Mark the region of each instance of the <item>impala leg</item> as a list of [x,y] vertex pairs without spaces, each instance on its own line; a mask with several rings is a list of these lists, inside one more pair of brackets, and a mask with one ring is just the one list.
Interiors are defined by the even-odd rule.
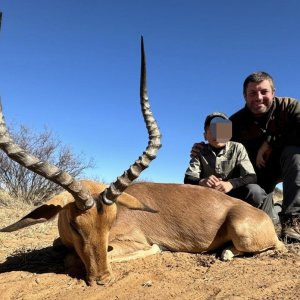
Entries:
[[245,254],[244,253],[244,252],[237,250],[233,245],[231,246],[230,246],[226,248],[222,251],[221,258],[224,261],[229,261],[233,259],[233,257],[241,255]]
[[125,244],[111,244],[111,246],[112,250],[108,252],[108,258],[110,262],[123,262],[132,260],[140,258],[144,258],[161,252],[161,251],[160,247],[156,244],[151,245],[143,245],[142,249],[140,244],[139,247],[128,246],[127,248]]

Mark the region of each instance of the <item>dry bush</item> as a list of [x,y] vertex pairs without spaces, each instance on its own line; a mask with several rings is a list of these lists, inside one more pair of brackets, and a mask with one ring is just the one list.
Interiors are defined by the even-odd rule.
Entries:
[[[24,126],[20,126],[19,130],[10,129],[11,135],[16,143],[22,148],[43,161],[48,162],[67,172],[74,177],[82,176],[83,172],[94,165],[92,160],[86,161],[83,155],[75,155],[69,147],[62,144],[58,138],[54,137],[53,133],[46,128],[41,133],[35,133]],[[0,152],[0,188],[16,201],[22,201],[26,203],[36,205],[41,203],[62,190],[59,186],[43,177],[38,175],[14,162],[4,152]],[[7,203],[7,200],[2,199],[2,202]]]
[[0,207],[3,206],[9,206],[15,202],[13,198],[6,192],[5,191],[0,189]]
[[279,202],[283,200],[283,194],[282,190],[277,187],[275,187],[275,189],[273,193],[273,198],[274,202]]

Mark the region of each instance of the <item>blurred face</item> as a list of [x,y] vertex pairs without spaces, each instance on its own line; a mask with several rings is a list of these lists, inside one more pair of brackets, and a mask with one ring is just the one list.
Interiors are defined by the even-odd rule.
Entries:
[[274,94],[275,94],[274,89],[269,80],[264,80],[260,82],[250,82],[247,87],[246,90],[244,97],[245,97],[247,107],[254,115],[258,116],[262,115],[267,112],[270,108],[273,102]]
[[230,120],[226,120],[220,117],[214,117],[210,122],[209,126],[206,129],[204,134],[204,138],[207,140],[210,145],[216,148],[223,148],[227,142],[231,139],[232,135],[232,124]]
[[217,141],[215,136],[212,134],[211,130],[211,126],[209,126],[206,130],[204,134],[204,137],[212,147],[217,148],[222,148],[227,144],[224,142],[219,142]]

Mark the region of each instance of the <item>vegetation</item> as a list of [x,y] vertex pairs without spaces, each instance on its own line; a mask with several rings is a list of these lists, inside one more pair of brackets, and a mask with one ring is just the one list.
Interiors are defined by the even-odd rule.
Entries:
[[[54,137],[54,134],[46,128],[41,133],[35,133],[24,126],[20,126],[17,131],[10,127],[10,132],[16,143],[25,150],[42,160],[55,165],[61,169],[67,172],[74,177],[82,176],[85,170],[94,166],[93,160],[86,161],[83,155],[76,155],[72,152],[71,148],[61,143],[58,138]],[[2,192],[7,194],[13,199],[31,204],[37,205],[45,201],[57,193],[62,189],[59,186],[23,167],[11,160],[2,150],[0,153],[0,188]]]

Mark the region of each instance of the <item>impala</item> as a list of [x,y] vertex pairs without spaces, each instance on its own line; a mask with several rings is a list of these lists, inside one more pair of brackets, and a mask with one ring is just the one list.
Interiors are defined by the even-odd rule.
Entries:
[[231,242],[221,255],[224,260],[230,260],[233,256],[245,253],[257,253],[269,249],[285,250],[284,244],[278,240],[272,221],[265,213],[240,200],[232,198],[223,193],[204,187],[179,184],[151,183],[132,183],[155,157],[161,145],[160,132],[149,106],[146,83],[146,68],[143,39],[141,39],[141,70],[140,93],[142,113],[148,130],[149,142],[145,151],[116,181],[108,186],[88,180],[78,181],[65,172],[52,165],[42,161],[28,153],[14,142],[7,130],[1,108],[0,117],[0,147],[9,157],[30,170],[62,186],[65,190],[15,223],[1,230],[3,232],[11,232],[40,222],[44,222],[58,215],[59,242],[76,251],[86,270],[88,285],[110,283],[114,279],[109,262],[144,257],[165,250],[198,253],[211,251]]

